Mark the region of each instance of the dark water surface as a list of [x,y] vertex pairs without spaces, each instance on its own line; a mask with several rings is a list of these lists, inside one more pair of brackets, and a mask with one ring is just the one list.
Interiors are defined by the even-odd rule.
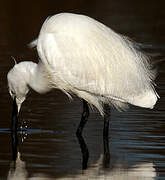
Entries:
[[[165,63],[160,63],[158,68],[159,74],[156,80],[158,93],[161,97],[154,110],[150,110],[134,107],[126,112],[118,112],[115,110],[111,109],[110,134],[109,142],[110,150],[110,168],[104,168],[103,157],[103,141],[102,137],[103,121],[102,117],[96,112],[92,112],[88,122],[84,130],[84,138],[90,154],[88,164],[88,169],[82,173],[82,156],[79,144],[75,134],[77,126],[80,120],[82,108],[82,102],[76,97],[71,103],[64,94],[58,91],[52,92],[45,95],[40,95],[33,92],[29,94],[26,102],[22,106],[19,125],[22,129],[18,132],[19,140],[19,151],[21,155],[21,159],[26,165],[21,169],[24,174],[26,173],[29,178],[36,176],[41,177],[52,177],[52,179],[67,179],[71,178],[78,179],[90,179],[90,177],[96,179],[129,180],[128,176],[142,180],[148,177],[155,179],[165,179],[165,80]],[[10,131],[12,103],[7,90],[6,77],[7,71],[15,64],[11,57],[13,55],[18,61],[31,60],[37,61],[37,57],[34,51],[30,50],[26,47],[27,43],[36,38],[42,24],[46,17],[61,12],[72,12],[86,14],[99,20],[112,28],[118,32],[124,34],[141,43],[144,50],[153,56],[153,62],[165,57],[165,14],[163,1],[128,1],[106,0],[102,1],[96,0],[74,0],[66,1],[62,0],[52,1],[44,1],[34,0],[24,1],[18,0],[12,1],[8,0],[2,1],[0,8],[0,112],[0,179],[6,179],[10,169],[12,160],[11,136]]]

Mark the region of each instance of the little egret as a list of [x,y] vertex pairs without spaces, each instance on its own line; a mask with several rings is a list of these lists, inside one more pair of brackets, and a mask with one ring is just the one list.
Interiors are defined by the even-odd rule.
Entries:
[[[157,94],[154,87],[155,72],[152,68],[147,56],[140,51],[136,43],[134,43],[126,37],[118,34],[108,27],[94,19],[87,16],[69,13],[60,13],[46,19],[40,31],[38,38],[31,43],[31,47],[37,47],[38,54],[40,59],[38,64],[28,61],[18,63],[9,71],[7,76],[8,82],[9,92],[16,103],[19,111],[22,103],[25,99],[30,87],[38,93],[45,93],[54,88],[60,89],[70,97],[73,94],[83,99],[83,108],[84,108],[79,126],[77,130],[77,134],[81,134],[85,124],[89,115],[88,105],[96,107],[101,114],[104,115],[104,104],[115,107],[120,110],[126,109],[127,105],[130,104],[146,108],[153,108],[158,98]],[[105,131],[104,134],[107,135],[109,121],[105,117],[104,126]]]

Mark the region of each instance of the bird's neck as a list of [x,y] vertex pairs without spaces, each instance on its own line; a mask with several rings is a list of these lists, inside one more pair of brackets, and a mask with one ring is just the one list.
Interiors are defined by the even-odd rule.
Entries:
[[33,68],[29,71],[32,71],[29,73],[31,73],[28,85],[34,90],[39,93],[42,94],[47,92],[51,90],[50,82],[49,81],[49,77],[45,67],[41,63],[37,64],[33,63],[35,64]]

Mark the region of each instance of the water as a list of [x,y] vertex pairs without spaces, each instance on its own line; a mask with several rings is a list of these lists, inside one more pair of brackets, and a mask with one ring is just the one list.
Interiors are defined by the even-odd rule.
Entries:
[[[154,110],[150,110],[134,107],[125,113],[120,113],[115,110],[111,109],[110,134],[109,144],[110,150],[110,168],[104,168],[103,157],[103,142],[102,135],[103,121],[101,116],[96,112],[92,112],[83,134],[86,143],[89,151],[88,169],[82,172],[82,156],[80,146],[75,134],[77,126],[80,120],[82,108],[82,102],[76,97],[71,103],[64,94],[58,91],[51,92],[45,95],[41,95],[31,92],[28,97],[22,108],[19,120],[19,127],[22,127],[18,133],[19,143],[18,147],[21,157],[21,161],[18,158],[17,167],[20,167],[17,175],[27,175],[31,180],[35,175],[35,179],[43,177],[48,177],[54,179],[88,179],[106,179],[106,178],[127,180],[132,177],[142,179],[165,179],[165,130],[165,97],[165,84],[164,80],[165,74],[165,63],[160,63],[158,70],[160,75],[156,78],[157,86],[157,90],[161,98],[157,104]],[[38,60],[35,52],[28,49],[25,45],[37,37],[41,25],[47,16],[61,12],[69,12],[82,13],[98,19],[118,32],[126,35],[141,43],[144,50],[153,56],[153,62],[164,57],[165,48],[164,44],[165,40],[164,6],[164,2],[146,1],[126,1],[104,0],[104,2],[96,0],[91,1],[73,0],[67,2],[63,0],[57,1],[11,1],[7,0],[2,2],[0,9],[0,45],[1,49],[0,54],[0,113],[1,117],[0,124],[0,178],[5,180],[12,167],[12,142],[10,130],[12,105],[12,102],[7,91],[6,75],[9,69],[13,66],[14,62],[10,59],[13,55],[18,61],[27,60]]]

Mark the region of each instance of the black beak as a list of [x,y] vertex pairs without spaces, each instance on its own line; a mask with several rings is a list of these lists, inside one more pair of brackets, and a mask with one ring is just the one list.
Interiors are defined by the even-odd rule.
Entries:
[[18,117],[18,107],[16,101],[16,97],[14,97],[13,105],[12,118],[12,125],[11,130],[15,132],[17,131]]
[[12,118],[12,125],[11,130],[12,146],[12,153],[14,164],[14,169],[16,166],[16,162],[18,150],[18,136],[17,132],[18,116],[18,107],[16,101],[16,97],[14,97],[13,105]]

